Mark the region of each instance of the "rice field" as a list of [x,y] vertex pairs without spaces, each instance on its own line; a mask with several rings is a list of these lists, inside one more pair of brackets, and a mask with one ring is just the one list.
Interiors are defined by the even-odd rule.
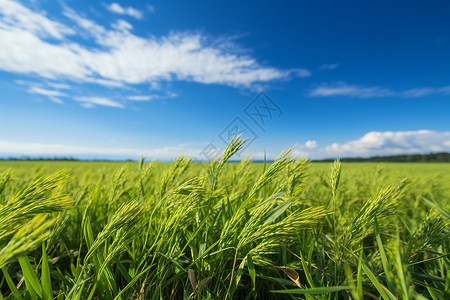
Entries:
[[46,162],[0,161],[0,299],[450,299],[449,259],[450,163],[311,163],[305,160],[291,158],[288,153],[282,153],[273,163],[226,162],[242,145],[241,139],[233,139],[219,162],[197,163],[182,157],[171,163],[145,162]]

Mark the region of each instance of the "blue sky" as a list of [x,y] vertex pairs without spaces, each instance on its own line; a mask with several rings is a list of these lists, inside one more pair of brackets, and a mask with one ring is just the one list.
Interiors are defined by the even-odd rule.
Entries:
[[281,151],[293,147],[292,155],[313,158],[359,156],[450,151],[450,17],[450,1],[286,1],[279,3],[264,1],[148,1],[24,1],[2,0],[0,7],[0,156],[71,156],[81,158],[135,159],[144,156],[150,159],[168,160],[183,154],[202,160],[215,157],[233,132],[242,132],[250,141],[240,156],[275,158]]

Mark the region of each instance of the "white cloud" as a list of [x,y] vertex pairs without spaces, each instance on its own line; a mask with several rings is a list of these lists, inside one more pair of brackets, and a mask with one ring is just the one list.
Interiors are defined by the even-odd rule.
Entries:
[[382,132],[374,131],[367,133],[359,139],[346,142],[341,144],[337,143],[333,143],[322,150],[322,154],[338,157],[353,156],[393,155],[398,154],[404,154],[425,153],[443,151],[450,151],[450,132],[440,132],[429,130],[418,130],[416,131],[386,131]]
[[12,30],[22,30],[36,35],[42,37],[49,37],[62,40],[65,35],[76,33],[74,30],[58,22],[52,20],[43,15],[31,10],[17,2],[9,0],[2,0],[0,3],[0,14],[2,17],[0,23],[0,29],[7,31]]
[[[64,102],[57,97],[71,98],[81,103],[82,106],[86,108],[92,108],[98,105],[103,106],[123,108],[123,104],[104,97],[89,96],[89,97],[76,95],[77,91],[73,91],[70,95],[63,91],[57,89],[66,90],[71,88],[69,85],[57,83],[47,82],[39,83],[41,82],[17,80],[15,82],[20,85],[28,87],[27,92],[31,94],[35,94],[48,97],[52,101],[61,104]],[[177,94],[167,93],[165,95],[161,96],[157,94],[153,95],[139,95],[126,97],[127,100],[134,101],[147,101],[162,98],[171,98]]]
[[72,20],[81,28],[86,30],[86,33],[96,36],[107,33],[104,27],[99,25],[93,21],[82,17],[78,14],[72,9],[68,7],[64,7],[63,14],[63,15]]
[[332,85],[325,84],[318,87],[313,90],[309,93],[309,96],[314,97],[342,96],[362,98],[383,97],[396,95],[395,93],[388,89],[384,89],[379,87],[366,87],[354,85],[350,85],[342,82]]
[[120,103],[114,101],[107,98],[101,97],[75,97],[74,99],[83,103],[84,104],[83,106],[87,108],[91,108],[95,106],[96,105],[112,107],[123,108],[124,106]]
[[323,84],[310,91],[308,95],[311,97],[345,96],[355,98],[367,98],[390,97],[402,97],[409,98],[422,97],[434,94],[450,94],[450,86],[438,88],[427,87],[423,88],[416,88],[398,92],[390,89],[378,87],[379,86],[368,87],[348,84],[344,82],[340,82],[335,84]]
[[26,93],[27,92],[31,94],[35,94],[45,96],[54,102],[60,104],[65,103],[58,97],[67,97],[69,96],[65,93],[57,90],[60,89],[68,89],[71,87],[67,85],[49,82],[45,82],[45,84],[32,81],[16,80],[15,83],[21,86],[27,87]]
[[137,101],[149,101],[154,99],[158,97],[154,96],[128,96],[127,98],[128,100]]
[[[249,55],[241,53],[237,46],[234,52],[231,46],[223,47],[214,40],[205,37],[199,33],[189,33],[175,32],[163,37],[148,36],[140,37],[130,32],[132,28],[131,24],[121,20],[108,29],[66,7],[63,12],[69,26],[50,19],[44,12],[39,12],[28,9],[22,4],[10,0],[0,1],[0,35],[3,43],[9,47],[0,47],[0,70],[22,74],[38,75],[42,78],[57,81],[69,80],[78,83],[91,83],[115,87],[123,87],[128,84],[147,84],[157,87],[159,82],[172,81],[192,81],[205,84],[219,84],[228,86],[249,88],[255,85],[289,78],[293,76],[306,77],[311,75],[309,71],[301,68],[284,70],[262,65]],[[89,39],[89,43],[79,43],[80,39]]]
[[[297,158],[302,158],[300,157],[307,158],[308,158],[312,155],[308,152],[306,152],[304,151],[299,149],[293,148],[290,153],[291,156]],[[273,156],[271,157],[277,157],[275,156],[271,155]]]
[[292,73],[301,78],[309,77],[313,74],[308,70],[303,68],[299,68],[295,69],[292,69]]
[[112,27],[120,31],[129,31],[133,29],[133,26],[129,23],[123,20],[118,20],[117,23],[113,24]]
[[132,7],[129,7],[125,8],[121,6],[117,3],[111,3],[111,4],[107,6],[108,10],[115,13],[126,15],[133,17],[137,19],[142,19],[143,15],[144,14],[140,11]]
[[70,89],[71,87],[71,86],[67,84],[59,83],[47,82],[47,85],[56,89]]
[[86,80],[92,73],[83,61],[78,51],[80,47],[78,45],[70,44],[65,46],[50,43],[42,40],[31,32],[16,28],[6,31],[0,28],[0,35],[2,39],[2,44],[9,46],[7,47],[0,47],[0,69],[7,71],[16,73],[35,74],[48,79],[69,78],[76,80]]
[[438,92],[438,90],[428,87],[424,87],[426,88],[417,88],[408,90],[403,92],[401,96],[414,98],[417,97],[421,97],[425,96]]
[[314,140],[310,140],[305,143],[305,147],[309,149],[313,149],[317,148],[317,142]]
[[442,94],[450,95],[450,86],[445,86],[447,87],[443,87],[439,89],[439,92],[444,93]]
[[[306,77],[311,75],[308,70],[300,68],[288,70],[282,70],[262,65],[249,55],[243,54],[238,49],[234,52],[231,46],[223,47],[214,40],[208,39],[199,33],[171,33],[170,35],[158,38],[154,36],[140,37],[130,32],[132,25],[122,20],[112,25],[112,29],[108,29],[66,7],[63,13],[72,23],[66,21],[71,27],[50,19],[45,13],[32,10],[17,2],[6,0],[0,2],[0,35],[3,43],[9,47],[0,47],[0,70],[22,74],[36,75],[42,78],[60,81],[69,80],[78,83],[91,83],[114,87],[123,87],[128,84],[147,84],[157,87],[159,82],[179,80],[199,82],[205,84],[218,84],[236,87],[251,87],[255,85],[289,78],[293,76]],[[78,38],[88,39],[94,43],[81,44]]]
[[54,90],[50,90],[42,88],[38,86],[35,86],[31,85],[29,89],[27,91],[28,93],[42,95],[47,97],[52,101],[58,104],[62,104],[63,102],[62,100],[57,97],[67,97],[67,94],[59,91]]
[[333,64],[325,64],[320,67],[320,70],[332,70],[337,68],[338,66],[339,68],[339,64],[335,64],[337,63]]
[[[317,148],[317,142],[314,140],[309,140],[304,143],[296,143],[292,148],[290,154],[292,157],[299,158],[303,157],[305,158],[309,158],[313,156],[316,148]],[[271,153],[266,156],[271,159],[277,158],[275,157],[278,155],[274,155],[274,153]],[[314,150],[313,152],[310,151]]]
[[28,92],[34,94],[38,94],[46,96],[64,97],[68,95],[67,94],[59,91],[51,90],[46,89],[35,86],[29,88]]

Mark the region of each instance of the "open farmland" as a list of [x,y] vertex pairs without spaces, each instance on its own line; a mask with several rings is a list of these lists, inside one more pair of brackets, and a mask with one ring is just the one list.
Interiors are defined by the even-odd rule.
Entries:
[[241,146],[241,141],[235,139],[230,143],[221,160],[208,163],[196,163],[182,157],[172,163],[90,162],[44,162],[0,161],[0,298],[9,299],[267,299],[450,299],[449,258],[450,163],[311,163],[281,154],[274,163],[226,162]]

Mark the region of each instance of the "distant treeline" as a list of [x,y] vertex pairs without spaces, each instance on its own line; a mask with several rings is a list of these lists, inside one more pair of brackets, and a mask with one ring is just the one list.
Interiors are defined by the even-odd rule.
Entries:
[[78,161],[80,160],[72,157],[52,157],[54,158],[48,157],[36,157],[38,158],[32,157],[10,157],[6,158],[0,158],[0,160],[20,161]]
[[[442,152],[441,153],[419,154],[404,155],[384,156],[375,156],[367,158],[358,157],[344,158],[341,159],[342,162],[450,162],[450,153]],[[322,160],[312,160],[318,162],[331,162],[335,159],[324,159]]]

